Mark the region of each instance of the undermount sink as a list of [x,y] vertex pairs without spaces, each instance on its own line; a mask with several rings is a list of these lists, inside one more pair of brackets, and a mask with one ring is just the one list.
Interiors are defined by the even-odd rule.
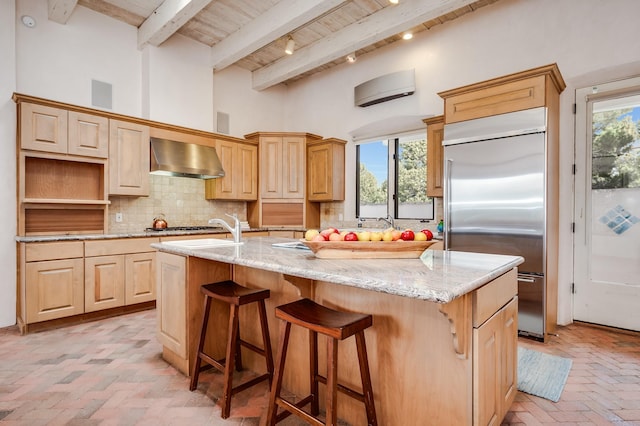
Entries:
[[198,249],[209,248],[222,247],[242,245],[242,242],[237,243],[232,240],[211,238],[207,238],[205,239],[198,239],[182,240],[163,242],[165,244],[181,248],[190,249]]

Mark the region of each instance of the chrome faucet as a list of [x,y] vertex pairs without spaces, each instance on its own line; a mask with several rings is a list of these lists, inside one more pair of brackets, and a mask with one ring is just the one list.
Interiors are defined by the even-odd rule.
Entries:
[[212,225],[216,224],[220,225],[225,228],[231,233],[233,237],[234,243],[241,243],[241,228],[239,219],[237,218],[237,214],[230,215],[229,213],[225,215],[233,218],[235,223],[233,228],[226,222],[222,219],[217,218],[209,219],[208,224]]
[[395,223],[393,218],[391,215],[387,215],[387,217],[385,218],[381,217],[376,219],[379,221],[383,221],[390,225],[391,227],[395,229]]

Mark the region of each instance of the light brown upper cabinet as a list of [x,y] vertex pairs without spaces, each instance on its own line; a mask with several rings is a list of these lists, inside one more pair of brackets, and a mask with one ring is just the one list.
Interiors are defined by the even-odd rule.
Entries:
[[345,183],[345,147],[346,141],[333,138],[318,141],[314,141],[307,144],[307,168],[308,200],[316,202],[344,201]]
[[257,202],[247,204],[247,214],[250,225],[254,227],[273,226],[300,226],[304,227],[319,226],[320,217],[318,204],[309,202],[306,196],[306,145],[323,138],[319,136],[307,133],[285,133],[257,132],[245,136],[246,140],[258,142],[259,170],[259,193]]
[[432,197],[443,197],[443,185],[444,163],[442,142],[444,138],[444,116],[431,117],[423,120],[427,127],[427,196]]
[[261,168],[260,178],[260,194],[262,198],[271,198],[278,199],[282,198],[299,199],[304,198],[305,169],[305,148],[306,140],[305,136],[292,134],[288,135],[264,134],[259,137],[260,164],[269,166]]
[[454,89],[439,93],[445,103],[445,124],[449,124],[462,121],[544,106],[549,106],[565,88],[565,84],[556,64],[541,67]]
[[258,147],[256,142],[246,143],[218,139],[215,143],[216,150],[226,175],[222,178],[210,179],[206,180],[205,187],[205,199],[232,200],[257,200],[258,196]]
[[71,111],[51,106],[22,102],[20,112],[21,134],[21,149],[99,158],[107,158],[109,138],[108,128],[109,124],[107,118],[79,112]]
[[110,124],[109,157],[109,195],[149,196],[150,149],[149,126],[130,122],[111,119]]

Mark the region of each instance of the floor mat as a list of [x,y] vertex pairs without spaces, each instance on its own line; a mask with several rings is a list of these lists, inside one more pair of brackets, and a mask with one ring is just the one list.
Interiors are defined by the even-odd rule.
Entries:
[[572,365],[572,360],[567,358],[556,356],[525,348],[518,347],[518,390],[533,395],[548,399],[554,402],[558,402],[562,393]]

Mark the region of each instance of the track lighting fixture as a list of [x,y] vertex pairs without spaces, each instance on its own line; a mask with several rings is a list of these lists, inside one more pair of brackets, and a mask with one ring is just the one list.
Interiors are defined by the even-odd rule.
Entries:
[[285,53],[289,55],[292,55],[294,51],[295,46],[295,42],[291,36],[288,36],[288,38],[285,49]]
[[347,62],[352,63],[356,62],[357,59],[356,54],[354,51],[352,54],[350,54],[347,56],[346,57]]

